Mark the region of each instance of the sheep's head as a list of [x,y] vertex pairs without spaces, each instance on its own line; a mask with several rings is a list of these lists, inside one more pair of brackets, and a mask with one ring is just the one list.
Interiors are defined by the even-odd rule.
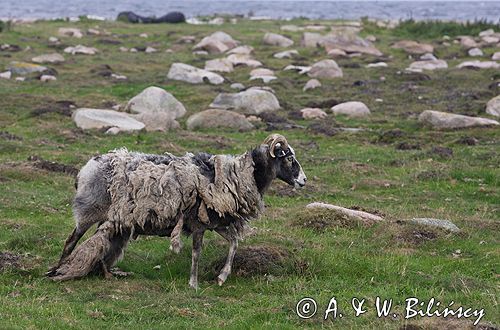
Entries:
[[276,177],[291,185],[295,186],[296,188],[303,187],[307,180],[306,176],[299,162],[297,161],[294,150],[288,143],[285,137],[279,134],[273,134],[268,136],[262,144],[268,145],[269,155],[273,160],[276,172]]

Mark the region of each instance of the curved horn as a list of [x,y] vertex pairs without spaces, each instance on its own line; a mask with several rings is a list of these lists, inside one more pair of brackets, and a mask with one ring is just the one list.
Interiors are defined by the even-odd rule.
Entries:
[[271,157],[275,158],[274,150],[277,144],[280,143],[282,148],[286,150],[288,149],[288,143],[285,137],[279,134],[274,134],[270,135],[264,140],[263,144],[265,144],[269,146],[269,150]]

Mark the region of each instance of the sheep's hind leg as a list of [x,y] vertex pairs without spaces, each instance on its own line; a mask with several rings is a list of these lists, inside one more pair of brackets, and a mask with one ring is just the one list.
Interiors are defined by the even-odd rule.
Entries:
[[217,282],[220,287],[225,281],[230,274],[232,269],[232,265],[234,258],[238,245],[238,241],[235,236],[230,234],[229,230],[226,228],[219,228],[215,231],[228,241],[230,245],[228,254],[226,262],[219,275],[217,278]]
[[66,241],[64,246],[63,251],[58,263],[47,271],[46,275],[49,276],[54,273],[56,269],[58,269],[65,259],[72,253],[78,242],[81,238],[93,224],[92,222],[90,225],[83,225],[75,227],[73,231],[69,236]]
[[178,217],[177,222],[171,234],[171,241],[170,250],[177,254],[181,252],[180,251],[182,247],[181,235],[183,226],[183,216],[181,213]]
[[193,236],[192,259],[192,263],[190,277],[189,285],[191,288],[198,289],[198,266],[202,245],[204,232],[203,231],[193,232]]

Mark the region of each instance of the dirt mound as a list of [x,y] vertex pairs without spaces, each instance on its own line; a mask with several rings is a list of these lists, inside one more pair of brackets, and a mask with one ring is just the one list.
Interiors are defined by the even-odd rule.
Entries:
[[61,100],[59,101],[53,102],[45,105],[42,107],[36,109],[31,112],[31,115],[35,117],[40,116],[46,113],[56,113],[64,116],[71,117],[72,113],[72,109],[76,108],[76,104],[72,101],[66,100]]
[[0,131],[0,138],[2,138],[6,140],[13,141],[19,141],[23,140],[23,138],[10,133],[6,131]]
[[76,177],[79,171],[78,169],[72,166],[54,162],[51,162],[43,159],[37,156],[29,156],[27,160],[35,162],[33,163],[34,167],[36,168],[54,172],[67,174]]
[[17,268],[20,266],[21,256],[8,252],[0,252],[0,271],[2,271],[7,268]]
[[393,226],[387,228],[391,234],[392,238],[397,242],[406,245],[417,246],[430,241],[445,237],[448,237],[452,235],[451,233],[439,228],[435,227],[425,226],[418,224],[413,223],[406,221],[396,221]]
[[313,132],[317,134],[322,134],[328,136],[332,136],[336,135],[339,131],[337,127],[339,126],[336,123],[333,119],[326,119],[322,120],[317,120],[312,123],[308,126],[308,130]]
[[306,104],[307,107],[314,108],[330,108],[341,103],[336,99],[326,99],[324,100],[316,101],[312,101]]
[[[280,275],[292,272],[295,273],[303,271],[305,266],[303,262],[299,262],[287,249],[278,246],[264,245],[251,246],[243,247],[237,250],[233,263],[232,273],[237,276],[250,277],[256,275]],[[218,274],[225,264],[226,256],[223,256],[212,264],[210,268],[214,271],[214,274]]]
[[453,156],[453,150],[450,148],[439,146],[434,146],[429,153],[430,156],[434,156],[433,155],[443,158],[452,158]]

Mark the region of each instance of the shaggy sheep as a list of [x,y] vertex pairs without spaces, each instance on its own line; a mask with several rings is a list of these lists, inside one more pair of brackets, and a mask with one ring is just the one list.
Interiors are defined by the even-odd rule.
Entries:
[[[201,154],[178,157],[169,154],[162,156],[128,152],[122,149],[91,159],[81,170],[78,176],[77,191],[73,207],[76,227],[66,241],[59,264],[46,273],[55,280],[66,280],[85,276],[91,272],[100,271],[107,277],[112,276],[109,270],[119,260],[129,240],[140,235],[171,236],[171,250],[178,253],[181,248],[180,233],[193,235],[192,264],[189,285],[196,289],[198,285],[198,264],[204,232],[213,229],[230,243],[227,260],[218,278],[219,285],[223,284],[229,275],[238,243],[249,220],[256,218],[263,212],[263,195],[274,179],[278,178],[295,187],[303,187],[307,179],[295,156],[294,150],[282,135],[272,134],[260,146],[239,156]],[[76,244],[89,228],[97,222],[98,226],[96,233],[75,249]]]

